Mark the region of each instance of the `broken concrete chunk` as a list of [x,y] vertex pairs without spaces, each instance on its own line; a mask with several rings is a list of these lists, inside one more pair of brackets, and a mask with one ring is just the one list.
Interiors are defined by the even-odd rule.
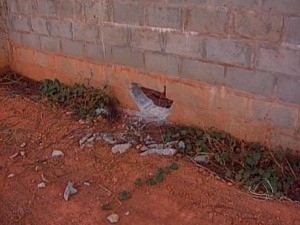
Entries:
[[132,144],[130,143],[127,143],[123,144],[118,144],[112,147],[111,151],[113,152],[111,153],[123,153],[127,151],[128,149],[132,147]]
[[113,136],[108,134],[103,134],[102,136],[102,140],[108,143],[108,144],[112,144],[112,145],[117,143],[117,142]]
[[45,188],[46,187],[46,183],[45,182],[41,182],[36,186],[39,188]]
[[178,148],[181,149],[185,149],[185,147],[186,147],[184,142],[183,141],[179,141],[178,144]]
[[58,150],[53,150],[52,155],[52,157],[63,157],[64,155],[64,153],[62,151]]
[[92,134],[90,133],[87,134],[82,138],[79,140],[79,146],[82,146],[91,136],[92,138]]
[[140,154],[142,156],[146,156],[152,154],[157,154],[167,156],[172,156],[176,154],[177,150],[173,148],[152,148],[154,149],[150,149],[145,151]]
[[194,161],[197,163],[201,164],[202,163],[206,164],[209,163],[209,156],[207,155],[199,155],[195,157],[194,156]]
[[113,223],[117,223],[119,220],[120,219],[119,215],[114,213],[114,214],[109,215],[107,218],[109,222],[113,224]]
[[64,193],[64,197],[65,201],[68,201],[70,195],[72,195],[76,193],[77,193],[77,189],[73,187],[73,183],[72,182],[68,182],[68,183],[65,189]]

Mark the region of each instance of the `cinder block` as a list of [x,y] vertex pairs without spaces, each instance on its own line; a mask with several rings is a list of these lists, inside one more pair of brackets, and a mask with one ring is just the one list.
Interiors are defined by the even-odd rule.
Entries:
[[298,0],[289,0],[285,1],[281,0],[265,0],[261,1],[261,8],[266,11],[277,12],[279,12],[287,14],[299,14],[300,10],[300,1]]
[[104,0],[94,1],[89,0],[84,2],[84,9],[85,17],[87,21],[109,21],[111,16],[111,8],[107,0]]
[[[241,0],[210,0],[208,1],[206,0],[206,3],[209,3],[209,5],[220,6],[234,8],[251,8],[258,7],[260,3],[260,1],[254,0],[249,0],[245,1]],[[197,0],[186,0],[189,1],[193,1],[197,3]],[[199,0],[202,2],[205,0]]]
[[59,15],[59,11],[58,13],[59,7],[58,1],[54,0],[43,0],[41,1],[37,1],[37,11],[40,15],[54,17],[58,17]]
[[51,36],[57,37],[72,38],[72,31],[71,22],[67,21],[57,20],[50,20],[50,30]]
[[144,23],[144,9],[142,4],[131,4],[118,2],[114,2],[113,9],[113,21],[118,23],[136,25],[143,25]]
[[166,54],[161,54],[149,52],[145,52],[145,68],[147,72],[162,74],[178,76],[182,75],[181,74],[181,68],[182,60],[178,57],[172,55]]
[[261,101],[257,100],[253,102],[253,119],[260,121],[263,121],[271,125],[276,126],[283,128],[291,129],[295,128],[297,119],[297,113],[298,113],[296,108],[282,106],[275,103],[267,103],[263,101]]
[[298,136],[292,135],[287,134],[283,132],[282,133],[275,130],[271,130],[270,141],[271,148],[272,147],[284,146],[285,148],[289,148],[293,150],[292,153],[292,154],[299,155],[300,151],[300,145],[299,147],[300,139],[299,134]]
[[62,39],[61,42],[62,53],[63,53],[67,55],[79,57],[83,57],[84,46],[83,42],[75,41],[66,39]]
[[264,12],[255,12],[257,11],[236,11],[234,15],[234,20],[235,32],[242,37],[253,39],[263,40],[268,41],[277,41],[280,39],[283,20],[283,16],[268,13]]
[[9,31],[9,37],[10,41],[14,42],[12,43],[21,44],[22,42],[21,37],[21,33],[16,31]]
[[131,31],[131,35],[130,46],[143,49],[148,50],[160,51],[161,49],[160,45],[159,32],[157,31],[146,29],[132,29]]
[[31,17],[31,23],[33,31],[36,33],[49,35],[49,33],[47,25],[47,20],[43,18],[37,17]]
[[112,63],[116,64],[123,65],[135,68],[143,68],[144,66],[144,57],[142,53],[137,50],[129,48],[130,47],[113,47],[112,50]]
[[110,62],[110,61],[112,57],[112,51],[110,46],[105,45],[101,45],[86,43],[85,46],[85,56],[90,59],[96,61],[97,61],[106,62],[104,61]]
[[44,51],[54,52],[56,53],[60,52],[60,43],[59,39],[51,37],[42,36],[40,37],[41,45],[41,49]]
[[61,2],[60,11],[60,16],[64,18],[83,18],[83,15],[82,4],[83,3],[72,0],[65,0]]
[[37,8],[37,6],[36,1],[32,0],[28,0],[24,1],[25,0],[20,0],[18,1],[20,12],[29,15],[27,14],[32,14],[36,12]]
[[276,81],[276,77],[273,75],[269,73],[261,72],[230,67],[231,68],[227,68],[226,75],[226,86],[238,90],[264,96],[271,97],[273,93],[274,88]]
[[287,36],[286,40],[288,43],[295,44],[299,45],[300,43],[300,17],[292,17],[287,19],[287,23],[286,27],[287,31]]
[[55,58],[54,57],[44,53],[40,52],[36,52],[35,57],[35,63],[40,66],[48,68],[52,68],[53,70],[55,62]]
[[124,46],[128,45],[128,29],[124,27],[108,26],[104,26],[100,27],[100,35],[99,42],[102,44],[104,44],[116,46]]
[[30,33],[22,33],[21,38],[22,36],[22,42],[23,46],[32,48],[33,49],[40,50],[40,39],[39,35],[34,34]]
[[11,15],[10,17],[9,15],[9,19],[14,31],[22,31],[27,32],[31,31],[29,19],[27,16],[15,16]]
[[147,17],[146,21],[148,26],[156,27],[169,28],[179,29],[182,27],[181,16],[181,12],[180,8],[159,7],[152,6],[151,6],[147,8]]
[[204,49],[203,40],[203,39],[198,36],[191,35],[187,34],[177,33],[172,33],[168,32],[167,34],[166,32],[166,43],[165,52],[179,55],[186,56],[194,57],[200,59],[202,59],[204,54],[203,49]]
[[182,74],[183,78],[204,82],[216,85],[223,85],[225,80],[224,79],[224,67],[218,65],[201,62],[196,60],[184,59],[183,62],[182,70]]
[[277,92],[276,96],[281,100],[285,102],[292,103],[294,103],[300,105],[300,82],[299,78],[298,80],[283,78],[279,78]]
[[258,51],[256,59],[256,67],[260,69],[287,74],[299,76],[300,78],[300,68],[299,64],[300,60],[300,52],[299,50],[295,50],[283,48],[278,47],[280,48],[260,48]]
[[98,25],[81,23],[77,22],[73,22],[72,24],[73,30],[73,34],[74,40],[77,40],[91,42],[95,43],[99,41],[99,29]]
[[227,39],[207,38],[206,41],[206,50],[207,54],[206,55],[207,59],[219,62],[224,63],[235,65],[249,66],[251,61],[251,49],[250,45],[245,43],[239,42],[233,40]]
[[69,58],[65,57],[59,57],[57,60],[57,68],[58,72],[64,73],[66,75],[75,75],[76,73],[76,66],[73,60]]
[[8,9],[10,13],[18,13],[18,5],[17,0],[10,0],[5,2],[7,2]]
[[194,7],[189,10],[188,22],[186,27],[184,28],[188,31],[194,31],[205,34],[221,34],[225,33],[226,29],[226,26],[228,26],[229,20],[229,16],[227,11],[225,8],[217,7]]

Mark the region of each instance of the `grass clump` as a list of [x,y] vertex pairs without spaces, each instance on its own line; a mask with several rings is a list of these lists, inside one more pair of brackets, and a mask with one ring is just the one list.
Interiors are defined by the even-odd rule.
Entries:
[[42,82],[41,87],[41,93],[45,96],[51,101],[59,104],[65,107],[68,107],[75,112],[78,116],[83,117],[101,115],[110,118],[114,118],[117,116],[117,112],[116,108],[117,100],[111,96],[107,88],[105,87],[101,89],[98,88],[88,87],[83,84],[76,84],[69,86],[62,84],[58,79],[52,80],[47,79]]
[[144,179],[140,178],[137,178],[134,183],[137,186],[143,186],[141,185],[146,184],[149,186],[153,186],[163,182],[165,178],[165,176],[171,173],[171,172],[179,169],[179,166],[177,162],[172,162],[171,164],[163,168],[162,167],[158,168],[154,174],[149,176]]

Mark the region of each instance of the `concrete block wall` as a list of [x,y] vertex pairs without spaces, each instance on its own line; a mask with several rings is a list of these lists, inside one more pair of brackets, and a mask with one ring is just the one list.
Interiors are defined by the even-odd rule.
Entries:
[[7,15],[7,12],[5,2],[1,1],[0,2],[0,72],[4,67],[9,65],[8,49],[7,38],[7,32],[6,21],[5,19]]
[[128,91],[131,83],[137,83],[162,92],[164,84],[167,89],[167,97],[174,101],[169,119],[173,121],[201,126],[215,126],[245,140],[258,141],[271,146],[280,145],[300,151],[300,0],[294,0],[141,0],[6,0],[8,17],[7,21],[12,52],[12,64],[13,68],[34,79],[52,78],[56,77],[66,82],[85,82],[90,79],[93,85],[109,84],[112,88],[125,108],[137,109]]

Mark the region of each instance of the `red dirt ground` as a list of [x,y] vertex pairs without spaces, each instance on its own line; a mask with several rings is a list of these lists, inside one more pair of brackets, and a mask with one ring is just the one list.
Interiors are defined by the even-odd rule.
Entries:
[[[109,224],[106,217],[113,212],[121,215],[118,224],[158,225],[204,224],[275,225],[287,224],[300,225],[300,205],[289,201],[267,200],[256,200],[247,191],[227,184],[204,170],[195,166],[186,158],[156,156],[140,157],[137,150],[133,149],[121,155],[112,154],[108,145],[97,141],[92,148],[80,148],[77,141],[89,131],[98,132],[104,132],[122,129],[122,122],[113,125],[100,118],[95,125],[81,124],[61,109],[51,106],[44,101],[36,101],[20,96],[12,97],[0,89],[0,224],[47,224],[80,225]],[[160,167],[164,167],[176,160],[180,166],[178,171],[171,172],[160,185],[135,187],[134,182],[138,177],[144,177],[155,171]],[[63,198],[63,192],[68,181],[73,181],[78,193],[71,196],[67,203]],[[119,204],[115,196],[123,189],[132,192],[132,198]],[[62,150],[66,156],[60,159],[51,158],[51,154],[54,149]],[[109,201],[114,209],[110,211],[102,211],[101,205]],[[25,156],[10,157],[22,150],[25,151]],[[47,183],[45,188],[36,187],[43,179]],[[89,181],[92,186],[84,186],[83,181]],[[19,147],[23,143],[27,143],[24,148]],[[9,174],[16,175],[8,179]],[[129,215],[124,214],[129,211]]]

